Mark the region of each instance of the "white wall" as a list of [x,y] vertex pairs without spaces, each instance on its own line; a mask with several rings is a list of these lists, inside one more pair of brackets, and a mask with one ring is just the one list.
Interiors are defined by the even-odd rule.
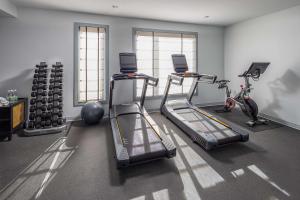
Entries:
[[[1,71],[0,76],[0,96],[5,96],[8,88],[16,88],[20,96],[29,96],[33,73],[32,68],[41,61],[46,61],[49,65],[61,60],[65,67],[64,94],[64,108],[66,116],[71,117],[78,116],[81,107],[73,107],[73,26],[74,22],[92,23],[109,25],[109,75],[119,72],[119,63],[118,56],[119,52],[132,52],[132,27],[198,32],[198,41],[199,71],[202,73],[212,73],[222,77],[223,75],[223,27],[206,26],[146,20],[124,18],[85,14],[69,12],[55,11],[25,8],[19,8],[19,16],[17,19],[5,18],[0,18],[0,67]],[[197,103],[218,102],[222,100],[222,94],[216,90],[214,86],[201,86],[201,97],[196,99]],[[132,96],[132,88],[128,87],[120,90],[118,95],[128,101],[130,101]],[[146,102],[147,108],[158,108],[160,100]]]
[[0,17],[2,16],[6,16],[17,17],[17,15],[18,15],[16,6],[13,4],[8,0],[1,0],[0,3]]
[[247,69],[253,61],[272,62],[265,74],[263,74],[259,82],[253,83],[254,89],[252,96],[257,102],[262,113],[270,116],[273,118],[286,121],[300,126],[300,108],[299,104],[300,100],[300,6],[292,8],[268,15],[230,26],[225,31],[225,46],[224,50],[225,54],[225,77],[232,81],[230,85],[236,92],[243,81],[237,75]]

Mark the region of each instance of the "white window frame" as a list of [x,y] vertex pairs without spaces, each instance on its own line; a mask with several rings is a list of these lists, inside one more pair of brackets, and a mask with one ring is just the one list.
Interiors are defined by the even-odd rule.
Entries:
[[103,100],[98,100],[102,103],[107,103],[108,101],[109,93],[108,89],[109,85],[109,70],[108,72],[109,66],[109,47],[108,43],[109,39],[109,26],[107,25],[96,24],[84,23],[74,23],[74,84],[73,99],[73,103],[74,107],[83,105],[87,102],[80,102],[79,99],[79,70],[80,61],[79,50],[79,39],[80,35],[79,32],[79,28],[85,26],[90,27],[101,28],[105,29],[105,51],[104,49],[105,56],[104,77],[104,86],[103,84],[104,92],[104,96]]
[[[132,39],[133,45],[132,43],[133,49],[133,50],[136,54],[136,33],[140,31],[143,32],[151,32],[164,33],[183,34],[195,35],[196,41],[196,71],[198,74],[198,33],[196,32],[181,31],[171,30],[154,29],[140,28],[133,28],[132,35]],[[137,85],[135,80],[134,85],[133,97],[135,100],[139,100],[140,98],[141,97],[137,96]],[[175,99],[181,97],[185,95],[185,93],[181,93],[183,94],[169,94],[169,98],[171,99]],[[145,99],[159,99],[164,95],[156,95],[154,96],[146,96]],[[194,96],[198,96],[198,89],[196,89]]]

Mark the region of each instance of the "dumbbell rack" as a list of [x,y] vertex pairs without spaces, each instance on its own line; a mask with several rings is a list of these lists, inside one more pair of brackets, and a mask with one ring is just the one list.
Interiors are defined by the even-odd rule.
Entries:
[[66,128],[65,121],[63,117],[62,91],[63,66],[60,62],[53,65],[50,73],[49,88],[48,85],[48,65],[44,62],[42,62],[38,65],[36,65],[34,76],[29,109],[29,119],[27,123],[27,127],[24,131],[25,135],[29,136],[46,134],[57,133],[62,131]]

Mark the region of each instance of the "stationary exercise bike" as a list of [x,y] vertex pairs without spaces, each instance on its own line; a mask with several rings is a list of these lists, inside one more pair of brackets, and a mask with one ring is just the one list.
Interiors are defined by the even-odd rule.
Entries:
[[259,80],[261,74],[263,74],[266,70],[270,63],[252,63],[252,64],[247,71],[237,77],[243,77],[245,81],[245,86],[241,85],[241,89],[239,93],[235,96],[231,98],[231,91],[228,87],[227,83],[231,81],[227,80],[221,80],[214,82],[217,84],[219,89],[223,89],[225,88],[226,93],[226,97],[227,97],[225,102],[224,109],[222,110],[217,110],[217,112],[229,112],[233,109],[235,108],[236,104],[238,104],[245,115],[246,115],[251,118],[251,121],[246,122],[246,124],[252,127],[258,124],[265,124],[268,122],[267,121],[263,119],[258,117],[258,107],[255,101],[249,96],[252,89],[254,89],[250,87],[252,86],[249,81],[250,77],[255,81]]

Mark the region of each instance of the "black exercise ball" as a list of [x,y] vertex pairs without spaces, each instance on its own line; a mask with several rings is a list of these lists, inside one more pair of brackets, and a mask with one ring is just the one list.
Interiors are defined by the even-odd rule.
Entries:
[[81,117],[84,122],[89,125],[95,124],[99,123],[99,122],[103,117],[104,113],[104,109],[100,102],[87,102],[82,108],[81,113]]

